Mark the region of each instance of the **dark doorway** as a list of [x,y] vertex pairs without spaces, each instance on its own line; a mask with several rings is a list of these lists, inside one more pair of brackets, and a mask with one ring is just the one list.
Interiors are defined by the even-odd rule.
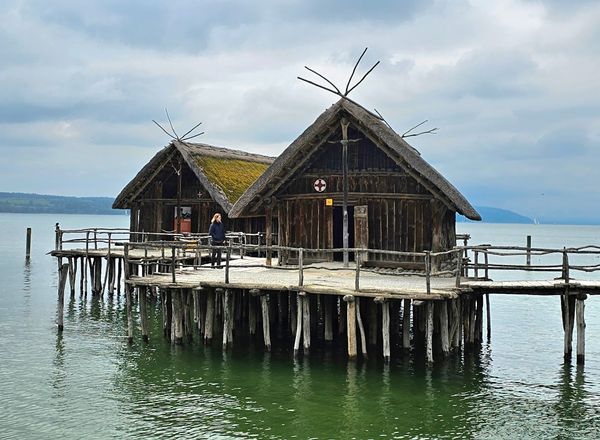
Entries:
[[[343,248],[343,206],[333,206],[333,248]],[[354,247],[354,206],[348,206],[348,221],[349,243],[350,248]],[[333,256],[335,261],[343,261],[343,252],[335,252]],[[349,260],[354,262],[354,255],[351,251],[349,254]]]

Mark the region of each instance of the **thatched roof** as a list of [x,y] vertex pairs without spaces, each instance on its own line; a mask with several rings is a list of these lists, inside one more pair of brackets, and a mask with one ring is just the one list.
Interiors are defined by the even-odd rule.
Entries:
[[457,212],[473,220],[481,220],[480,215],[458,190],[436,170],[422,158],[418,151],[411,146],[377,116],[349,99],[342,98],[323,113],[298,137],[246,191],[235,204],[229,213],[230,217],[239,217],[249,215],[249,211],[260,203],[261,198],[275,180],[278,186],[291,177],[290,170],[296,168],[298,164],[308,160],[308,151],[311,143],[326,135],[331,126],[343,115],[347,117],[375,142],[381,148],[385,146],[385,150],[395,162],[423,184],[436,196]]
[[228,213],[232,206],[249,186],[267,169],[274,159],[271,157],[203,144],[174,141],[156,154],[125,187],[114,201],[113,208],[118,209],[129,208],[131,203],[146,187],[153,179],[170,161],[175,155],[180,155],[213,199]]

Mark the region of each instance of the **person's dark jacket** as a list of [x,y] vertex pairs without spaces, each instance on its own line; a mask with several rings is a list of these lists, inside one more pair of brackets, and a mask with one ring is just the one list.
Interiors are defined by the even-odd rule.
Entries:
[[212,222],[209,228],[209,235],[210,235],[213,242],[221,243],[225,241],[225,230],[224,226],[222,222]]

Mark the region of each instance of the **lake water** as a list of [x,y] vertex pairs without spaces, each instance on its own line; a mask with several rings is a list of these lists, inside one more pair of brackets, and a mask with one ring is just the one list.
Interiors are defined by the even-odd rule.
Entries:
[[[151,311],[151,343],[143,344],[137,331],[133,346],[127,344],[123,298],[96,300],[66,302],[64,334],[56,331],[56,261],[45,254],[53,247],[55,221],[64,228],[129,226],[126,216],[32,215],[0,214],[0,439],[103,438],[470,438],[482,439],[547,438],[600,438],[600,297],[586,301],[587,338],[585,367],[563,364],[559,298],[492,296],[492,339],[478,354],[439,362],[427,370],[420,360],[407,356],[387,365],[376,359],[349,364],[341,354],[316,351],[308,358],[293,359],[288,347],[266,355],[259,346],[237,344],[233,352],[223,353],[220,347],[206,348],[196,343],[178,348],[163,340],[159,309]],[[458,224],[459,231],[472,234],[471,243],[524,244],[527,233],[533,236],[534,246],[577,246],[599,242],[600,227],[525,225]],[[33,227],[33,250],[30,264],[25,264],[25,228]]]

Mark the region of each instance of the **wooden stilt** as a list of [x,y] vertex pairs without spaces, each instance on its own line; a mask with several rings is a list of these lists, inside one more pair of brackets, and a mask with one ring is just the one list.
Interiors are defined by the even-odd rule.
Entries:
[[323,299],[324,329],[324,340],[327,342],[333,342],[333,325],[332,321],[333,317],[333,305],[334,297],[330,295],[325,295]]
[[303,299],[302,315],[303,319],[303,338],[303,344],[304,354],[307,355],[309,354],[311,342],[311,318],[312,304],[310,303],[314,301],[309,295],[305,295]]
[[209,289],[207,293],[206,314],[205,320],[204,341],[205,344],[209,344],[212,342],[213,334],[214,311],[215,305],[215,293],[213,289]]
[[100,295],[102,292],[102,260],[99,256],[94,259],[94,271],[93,286],[92,293],[95,295]]
[[355,299],[353,295],[347,295],[342,298],[346,304],[346,322],[347,330],[348,352],[348,356],[350,360],[356,359],[357,355],[356,327],[356,306]]
[[224,350],[231,346],[232,342],[233,313],[233,295],[229,289],[225,289],[223,297],[223,324],[222,341],[222,345]]
[[482,294],[478,294],[476,298],[476,322],[475,341],[479,343],[483,340],[483,318],[484,298]]
[[184,329],[188,342],[192,342],[193,338],[194,321],[193,320],[193,298],[191,289],[182,289],[182,302],[184,305]]
[[179,345],[183,344],[183,307],[182,300],[181,289],[177,289],[172,291],[171,299],[172,305],[172,343]]
[[289,308],[290,320],[290,330],[293,336],[296,337],[298,308],[298,302],[296,293],[290,292]]
[[574,315],[575,296],[566,294],[561,297],[563,308],[563,317],[564,339],[564,358],[566,361],[570,361],[572,356],[572,344],[574,321]]
[[269,307],[269,299],[268,294],[264,294],[260,296],[260,300],[262,313],[263,335],[265,347],[266,351],[271,351],[271,339],[270,330]]
[[446,356],[449,354],[450,348],[449,330],[448,317],[448,305],[447,301],[443,300],[442,301],[438,301],[436,305],[439,307],[439,317],[440,331],[441,347],[443,355]]
[[432,301],[426,301],[426,330],[425,328],[426,336],[426,359],[429,364],[433,363],[433,315],[434,307]]
[[[129,284],[125,286],[126,300],[127,315],[128,329],[128,342],[131,344],[133,341],[133,325],[132,302],[132,293],[133,287]],[[98,265],[101,264],[97,261]]]
[[117,262],[117,271],[116,286],[117,294],[120,294],[121,288],[122,269],[123,265],[123,259],[119,258]]
[[370,299],[367,304],[368,304],[368,341],[369,345],[374,346],[377,344],[377,337],[378,333],[377,328],[378,321],[377,319],[378,315],[377,310],[377,303]]
[[485,294],[486,310],[486,319],[487,331],[486,336],[488,341],[492,340],[491,339],[491,314],[490,299],[489,294]]
[[577,364],[584,364],[585,360],[585,330],[586,326],[584,314],[585,307],[585,303],[586,295],[579,295],[576,300],[575,308],[576,308],[577,337],[577,343],[576,347],[577,353]]
[[[67,258],[68,264],[68,274],[70,289],[70,295],[71,299],[74,299],[75,295],[75,274],[74,261],[73,257],[69,257]],[[75,260],[76,262],[76,257]]]
[[384,299],[381,299],[382,319],[382,334],[383,356],[385,362],[389,362],[391,354],[390,351],[390,306],[389,302]]
[[139,302],[138,300],[141,326],[142,338],[144,342],[148,342],[149,339],[148,334],[148,326],[147,303],[147,288],[141,285],[138,289]]
[[402,336],[402,346],[405,350],[410,348],[410,325],[411,303],[411,299],[403,299],[403,313]]
[[249,310],[248,318],[249,324],[249,335],[255,335],[256,333],[257,315],[256,298],[260,293],[260,291],[256,289],[250,289],[250,295],[248,304]]
[[355,301],[356,303],[356,316],[360,334],[361,342],[361,352],[365,359],[366,359],[368,355],[367,350],[367,344],[365,332],[363,324],[361,317],[360,304],[360,298],[357,297]]
[[81,266],[80,275],[80,283],[79,287],[80,293],[80,297],[83,297],[84,293],[85,272],[84,267],[84,258],[86,257],[81,257],[80,260],[80,268]]
[[449,314],[450,318],[450,341],[451,349],[455,349],[460,347],[460,319],[461,319],[459,311],[459,298],[450,300],[450,309]]
[[299,292],[297,295],[297,304],[296,311],[297,309],[296,318],[296,324],[294,344],[294,356],[297,356],[299,353],[300,344],[302,337],[302,332],[303,312],[302,314],[304,299],[303,292]]
[[60,268],[59,273],[58,296],[58,304],[57,321],[58,331],[62,332],[64,328],[64,292],[69,269],[69,264],[63,264]]

